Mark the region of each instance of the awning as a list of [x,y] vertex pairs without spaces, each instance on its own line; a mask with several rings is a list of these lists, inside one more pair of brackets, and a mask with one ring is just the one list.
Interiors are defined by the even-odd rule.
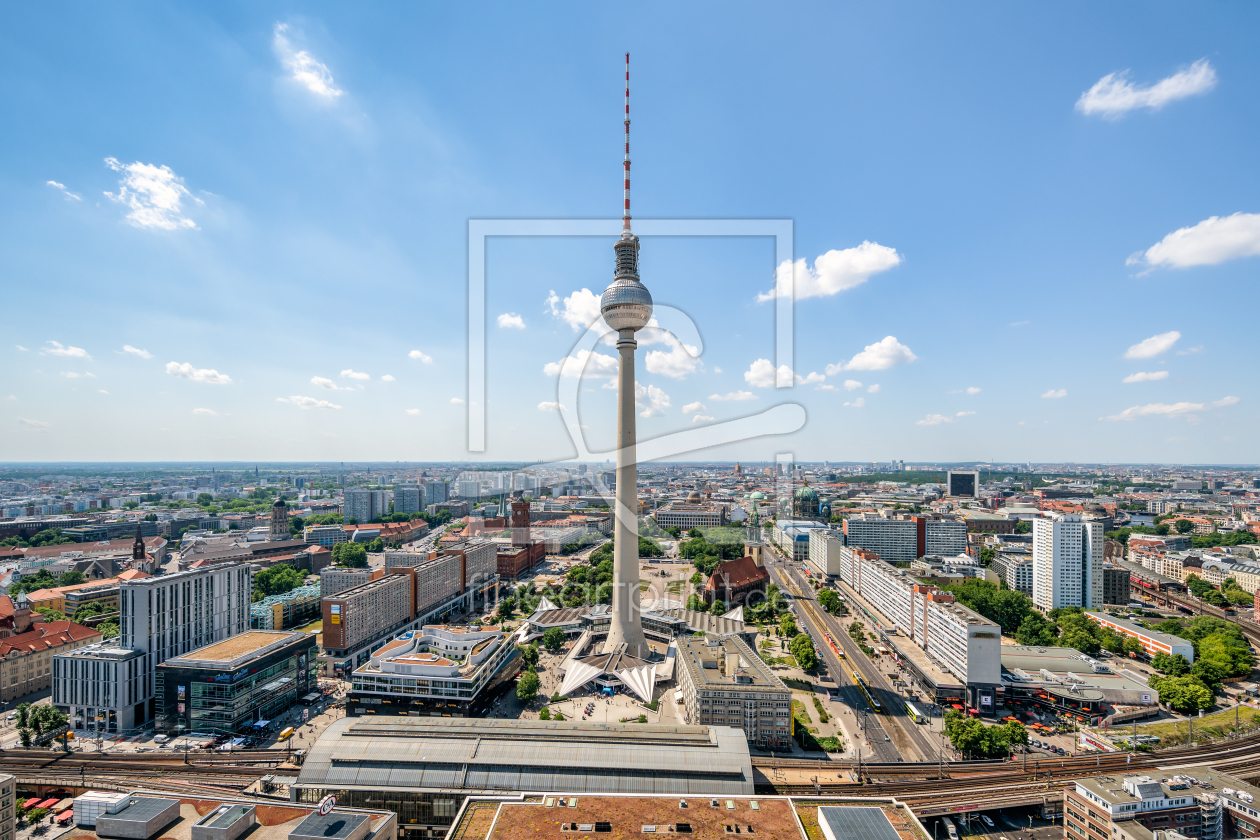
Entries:
[[56,817],[56,822],[64,824],[73,818],[73,809],[69,809]]

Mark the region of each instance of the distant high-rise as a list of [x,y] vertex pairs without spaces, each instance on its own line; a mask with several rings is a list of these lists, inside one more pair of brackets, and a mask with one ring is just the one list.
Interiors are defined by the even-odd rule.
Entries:
[[980,484],[979,471],[947,471],[947,495],[959,497],[977,497]]
[[1103,572],[1104,546],[1103,527],[1100,522],[1083,520],[1081,516],[1066,514],[1049,519],[1037,519],[1032,522],[1033,550],[1033,602],[1042,613],[1058,607],[1080,607],[1084,609],[1100,609],[1103,604]]
[[425,508],[424,492],[423,488],[414,486],[399,486],[394,489],[394,513],[410,514],[420,512]]

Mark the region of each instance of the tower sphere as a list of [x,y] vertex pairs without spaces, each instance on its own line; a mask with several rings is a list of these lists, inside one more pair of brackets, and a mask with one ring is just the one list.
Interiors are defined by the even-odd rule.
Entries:
[[653,308],[651,294],[639,280],[637,274],[637,253],[639,245],[637,237],[629,236],[618,240],[614,247],[617,254],[617,270],[613,282],[604,292],[601,298],[601,313],[606,322],[612,329],[638,331],[645,327],[650,320]]

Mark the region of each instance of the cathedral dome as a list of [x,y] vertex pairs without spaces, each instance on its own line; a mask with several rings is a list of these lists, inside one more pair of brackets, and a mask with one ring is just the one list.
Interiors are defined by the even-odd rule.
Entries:
[[817,502],[819,498],[818,493],[811,487],[805,485],[794,492],[794,499],[801,501],[806,501]]
[[701,494],[697,491],[693,490],[686,496],[686,501],[690,503],[700,503],[702,500]]

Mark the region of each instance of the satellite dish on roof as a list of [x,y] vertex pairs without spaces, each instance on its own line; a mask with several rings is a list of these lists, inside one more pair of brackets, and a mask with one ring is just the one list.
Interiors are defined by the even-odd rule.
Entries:
[[336,799],[334,795],[329,794],[320,801],[317,808],[317,813],[321,816],[326,816],[331,813],[336,803]]

